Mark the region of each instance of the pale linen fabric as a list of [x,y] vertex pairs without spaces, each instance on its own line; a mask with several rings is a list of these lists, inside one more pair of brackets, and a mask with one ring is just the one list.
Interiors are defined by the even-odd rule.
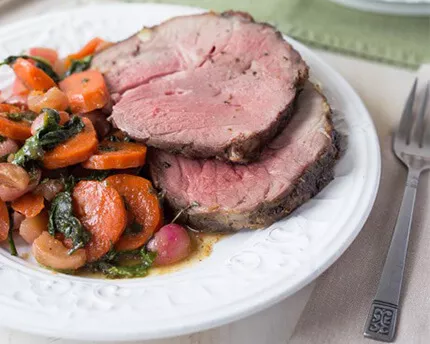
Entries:
[[[399,113],[385,118],[384,122],[377,121],[378,132],[380,139],[382,159],[382,175],[380,187],[375,205],[365,226],[352,245],[334,265],[320,277],[308,303],[297,325],[289,344],[307,344],[311,343],[336,344],[377,343],[362,336],[371,303],[376,291],[381,271],[383,266],[403,194],[406,175],[406,170],[395,157],[391,150],[391,138],[390,133],[397,125],[401,111],[399,108]],[[418,190],[406,267],[406,273],[403,289],[402,305],[395,343],[414,344],[430,344],[430,217],[429,176],[427,171],[421,178]],[[430,67],[421,69],[420,76],[426,76],[429,81]]]

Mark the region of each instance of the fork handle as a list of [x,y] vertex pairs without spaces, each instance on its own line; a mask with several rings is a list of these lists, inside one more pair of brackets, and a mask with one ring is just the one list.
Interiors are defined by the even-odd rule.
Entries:
[[418,183],[421,171],[416,169],[409,169],[403,198],[388,252],[379,283],[377,292],[373,301],[366,324],[364,335],[370,338],[387,342],[392,342],[394,338],[395,334],[403,276],[406,258],[412,219]]

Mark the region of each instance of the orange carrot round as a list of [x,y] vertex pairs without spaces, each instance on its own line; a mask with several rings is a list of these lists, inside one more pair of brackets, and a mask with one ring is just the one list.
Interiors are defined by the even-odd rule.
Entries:
[[13,64],[13,69],[16,75],[21,81],[27,89],[31,90],[46,91],[52,87],[56,86],[55,82],[43,71],[35,66],[29,61],[23,58],[18,58]]
[[107,41],[103,41],[99,43],[96,48],[94,52],[95,53],[97,53],[110,47],[114,45],[114,43],[112,42]]
[[89,169],[103,170],[118,169],[124,169],[142,166],[145,162],[146,153],[147,147],[140,144],[128,142],[116,142],[104,141],[99,146],[97,152],[86,161],[82,163],[82,167]]
[[80,181],[75,187],[73,191],[73,208],[75,216],[80,220],[82,224],[92,235],[90,241],[85,247],[87,255],[88,262],[96,261],[109,251],[114,243],[116,243],[125,229],[127,222],[127,215],[122,197],[113,187],[107,185],[102,182],[92,181]]
[[125,174],[116,174],[105,179],[104,183],[116,189],[125,201],[128,212],[128,225],[136,224],[141,228],[140,232],[127,234],[123,235],[116,244],[115,248],[120,251],[127,250],[132,250],[143,246],[149,239],[162,225],[162,212],[157,195],[150,181],[141,177]]
[[97,136],[91,121],[85,118],[81,118],[85,125],[84,129],[79,133],[65,142],[61,143],[52,150],[45,153],[43,160],[44,167],[48,169],[56,169],[80,163],[88,159],[97,149],[98,143]]
[[65,64],[67,68],[69,68],[72,62],[72,60],[81,59],[89,55],[91,55],[95,53],[101,47],[103,47],[108,43],[99,37],[94,37],[96,38],[91,39],[88,43],[77,52],[73,54],[68,55],[65,60]]
[[10,220],[8,210],[5,202],[4,202],[0,200],[0,242],[6,240],[8,236],[10,224]]
[[110,96],[103,76],[100,72],[93,70],[88,70],[83,72],[73,74],[61,81],[59,85],[61,90],[67,95],[72,113],[84,113],[103,108],[108,103]]
[[44,207],[44,199],[42,195],[36,194],[30,192],[13,201],[11,205],[14,210],[22,214],[27,217],[34,217],[42,211]]
[[17,113],[21,112],[21,110],[20,108],[16,106],[11,104],[1,103],[0,106],[0,113]]
[[23,112],[20,108],[13,105],[7,104],[0,104],[0,135],[16,140],[24,140],[31,136],[31,122],[26,120],[15,121],[9,118],[7,114],[18,113]]

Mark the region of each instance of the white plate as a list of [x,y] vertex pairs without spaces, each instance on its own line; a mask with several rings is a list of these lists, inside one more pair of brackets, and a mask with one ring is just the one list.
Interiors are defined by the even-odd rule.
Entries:
[[382,14],[386,14],[408,16],[430,16],[430,0],[329,0],[336,3],[352,8],[368,12],[372,12]]
[[[296,211],[288,218],[278,222],[266,230],[241,232],[226,238],[216,244],[213,254],[206,260],[175,273],[141,279],[110,281],[55,274],[22,259],[12,257],[6,250],[0,249],[0,324],[25,331],[46,335],[78,339],[111,341],[160,338],[198,331],[227,323],[266,308],[297,291],[313,280],[332,264],[352,242],[362,227],[373,205],[380,177],[380,156],[378,142],[373,123],[361,100],[345,80],[305,46],[289,38],[310,66],[313,79],[320,82],[334,110],[345,118],[345,126],[349,135],[349,145],[346,154],[336,166],[336,178],[319,195]],[[25,21],[0,29],[0,56],[4,57],[30,46],[46,46],[58,48],[62,54],[75,50],[93,36],[99,35],[110,40],[116,40],[127,37],[145,25],[153,25],[173,16],[201,12],[197,9],[176,6],[145,4],[118,4],[94,6],[45,16]],[[0,81],[9,73],[5,68],[0,71]]]

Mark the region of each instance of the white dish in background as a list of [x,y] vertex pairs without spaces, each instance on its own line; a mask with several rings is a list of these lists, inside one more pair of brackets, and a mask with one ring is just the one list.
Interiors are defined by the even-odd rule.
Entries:
[[[302,55],[310,66],[312,78],[319,82],[335,112],[344,117],[343,127],[348,133],[348,149],[335,168],[335,179],[319,194],[285,219],[264,230],[246,231],[229,236],[217,243],[211,256],[199,263],[170,274],[139,279],[114,281],[55,274],[30,262],[10,256],[7,250],[0,249],[0,325],[38,334],[74,339],[111,341],[149,339],[179,335],[215,327],[246,316],[263,309],[294,293],[316,278],[336,260],[352,242],[361,229],[374,203],[380,178],[380,154],[377,136],[369,114],[357,94],[341,76],[301,43],[288,39]],[[132,34],[142,27],[156,24],[172,16],[202,12],[202,10],[179,6],[146,4],[117,4],[113,5],[98,5],[60,13],[55,13],[17,23],[0,29],[0,58],[17,53],[30,46],[46,46],[58,48],[62,55],[77,49],[92,37],[98,35],[110,40],[119,40]],[[6,80],[11,73],[4,67],[0,72],[0,80]],[[25,247],[17,247],[22,252]]]
[[330,0],[330,1],[355,9],[363,11],[384,14],[407,16],[430,16],[430,0]]

